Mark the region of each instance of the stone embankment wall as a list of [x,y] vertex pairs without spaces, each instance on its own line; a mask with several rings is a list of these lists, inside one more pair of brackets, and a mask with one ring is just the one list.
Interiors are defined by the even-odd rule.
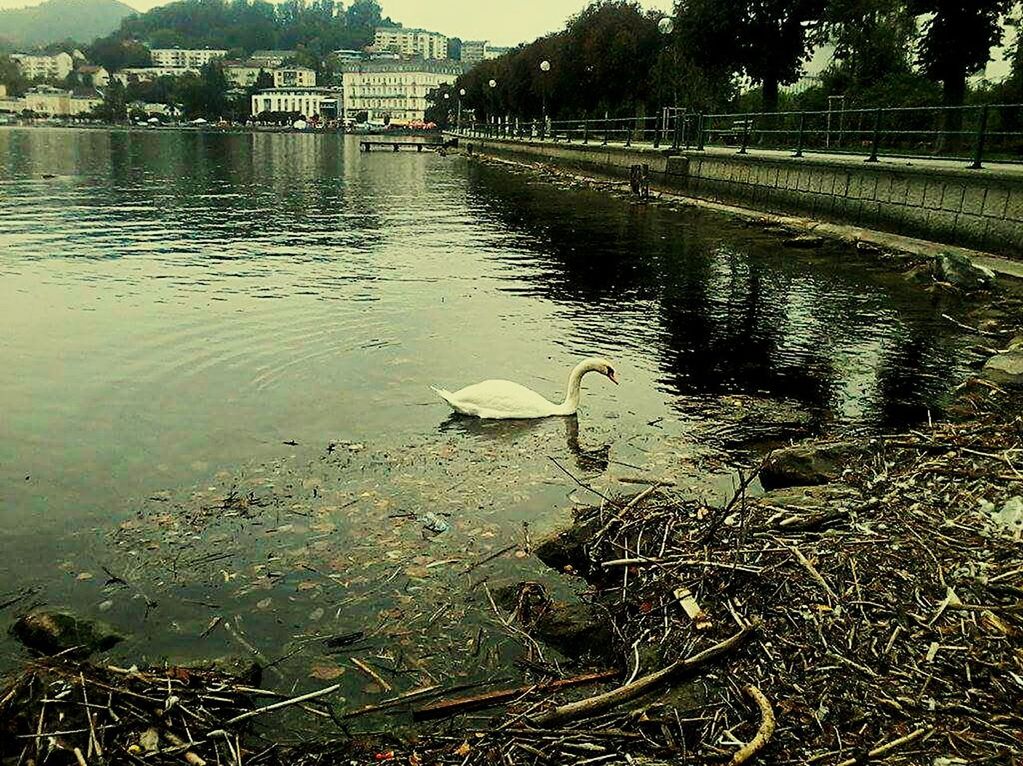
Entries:
[[654,185],[696,198],[774,213],[796,215],[896,233],[940,243],[978,249],[1023,259],[1023,168],[969,170],[964,165],[896,160],[868,163],[860,157],[815,159],[811,156],[795,158],[774,154],[738,154],[733,150],[683,151],[674,156],[648,148],[463,137],[460,142],[468,151],[512,155],[613,175],[627,174],[632,165],[648,164]]

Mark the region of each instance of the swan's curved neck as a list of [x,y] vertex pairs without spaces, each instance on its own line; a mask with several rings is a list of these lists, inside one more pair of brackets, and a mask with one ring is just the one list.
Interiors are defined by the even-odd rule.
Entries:
[[575,414],[578,408],[582,379],[585,374],[593,369],[589,361],[583,361],[576,366],[571,372],[569,376],[567,390],[565,400],[558,408],[558,414],[565,415],[570,415]]

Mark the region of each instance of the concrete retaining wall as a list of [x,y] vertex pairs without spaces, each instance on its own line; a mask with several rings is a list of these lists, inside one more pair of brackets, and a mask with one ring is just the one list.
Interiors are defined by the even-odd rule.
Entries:
[[778,156],[737,155],[734,151],[685,151],[675,156],[650,148],[464,138],[461,144],[471,151],[510,155],[614,175],[626,174],[632,164],[648,164],[655,184],[693,197],[775,213],[792,214],[858,226],[1023,258],[1023,174],[940,166],[898,164],[895,160],[867,164],[860,158],[793,158]]

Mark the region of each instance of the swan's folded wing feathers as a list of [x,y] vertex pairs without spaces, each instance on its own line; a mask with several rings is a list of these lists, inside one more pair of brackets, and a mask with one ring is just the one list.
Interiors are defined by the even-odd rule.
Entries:
[[438,393],[457,411],[486,418],[542,417],[551,414],[555,406],[541,395],[519,384],[504,380],[488,380],[464,388],[452,393]]

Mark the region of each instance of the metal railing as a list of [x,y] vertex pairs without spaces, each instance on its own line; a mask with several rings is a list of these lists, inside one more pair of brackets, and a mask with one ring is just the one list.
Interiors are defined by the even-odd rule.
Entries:
[[870,108],[770,112],[700,113],[672,107],[655,116],[619,118],[611,117],[545,121],[504,118],[462,125],[465,136],[538,140],[588,144],[645,145],[677,151],[682,149],[733,148],[742,155],[754,150],[787,151],[798,157],[813,153],[865,156],[867,162],[877,162],[881,157],[958,160],[967,161],[971,168],[981,168],[984,161],[1023,162],[1023,104],[996,104],[979,106]]

